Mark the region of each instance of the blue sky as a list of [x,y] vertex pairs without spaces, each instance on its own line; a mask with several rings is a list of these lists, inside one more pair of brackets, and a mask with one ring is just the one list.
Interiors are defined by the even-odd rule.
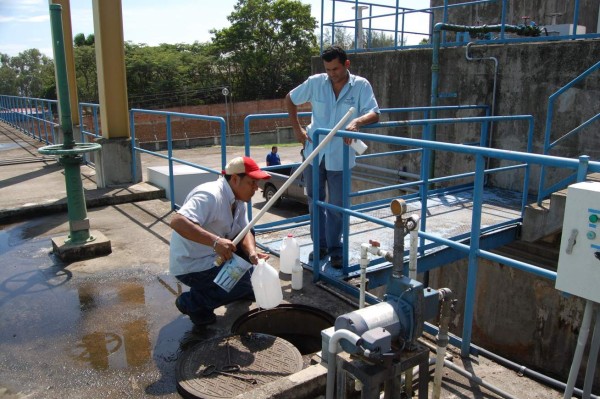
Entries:
[[[211,40],[210,30],[228,26],[227,17],[233,10],[237,0],[122,0],[124,39],[138,44],[157,45],[161,43],[191,43],[195,41],[206,42]],[[27,49],[35,48],[52,58],[48,0],[0,0],[0,52],[14,56]],[[71,0],[71,22],[73,35],[80,33],[87,35],[93,33],[92,0]],[[319,22],[321,18],[321,0],[300,0],[304,3],[312,5],[312,14]],[[336,19],[346,15],[352,16],[351,4],[336,3]],[[411,8],[427,7],[430,2],[422,0],[402,0],[400,4]],[[331,1],[326,1],[326,22],[331,21]],[[394,5],[396,0],[372,0],[373,3]]]

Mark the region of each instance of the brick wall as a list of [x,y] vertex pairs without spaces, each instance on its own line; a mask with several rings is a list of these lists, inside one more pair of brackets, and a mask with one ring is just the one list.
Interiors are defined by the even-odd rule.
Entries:
[[[266,100],[243,102],[228,102],[229,114],[228,122],[230,134],[243,134],[244,120],[248,114],[258,114],[286,113],[284,98],[283,99]],[[177,140],[220,136],[220,124],[216,122],[203,121],[171,116],[171,122],[172,136],[173,140]],[[160,141],[166,140],[166,116],[136,113],[135,120],[135,135],[139,142]],[[227,121],[225,104],[216,104],[193,106],[185,106],[166,109],[160,111],[174,112],[221,117]],[[283,118],[251,121],[250,132],[274,131],[278,128],[291,126],[287,117]],[[84,124],[93,127],[92,116],[83,116]],[[304,105],[300,107],[300,111],[310,111],[310,105]],[[308,124],[310,119],[306,118],[301,123]]]

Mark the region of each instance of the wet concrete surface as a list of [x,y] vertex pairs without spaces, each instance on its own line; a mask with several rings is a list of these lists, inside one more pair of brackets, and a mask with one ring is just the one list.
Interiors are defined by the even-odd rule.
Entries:
[[[185,289],[168,272],[170,202],[162,198],[87,208],[91,227],[100,231],[112,242],[112,253],[107,256],[64,264],[52,255],[51,238],[68,233],[68,218],[65,212],[47,212],[0,225],[0,398],[179,398],[176,388],[175,365],[182,352],[197,342],[230,334],[230,328],[238,317],[255,308],[251,301],[240,301],[217,310],[217,323],[204,328],[195,328],[187,316],[181,315],[174,306],[174,298]],[[23,136],[2,134],[11,129],[0,122],[0,142],[19,143],[2,152],[3,160],[28,158],[12,166],[0,166],[0,210],[17,208],[32,203],[43,203],[45,198],[60,199],[64,194],[64,178],[59,168],[47,161],[35,161],[37,143]],[[560,398],[560,393],[527,379],[517,378],[515,373],[484,359],[455,357],[455,361],[521,398]],[[312,284],[312,274],[305,269],[303,291],[291,291],[290,276],[281,276],[284,302],[314,306],[336,316],[354,310],[354,305]],[[497,396],[446,370],[442,398],[493,398]],[[182,157],[195,163],[200,156],[218,166],[218,151],[209,148],[203,157],[201,149],[186,150]],[[305,208],[285,207],[266,214],[264,221],[290,217],[305,212]],[[81,169],[86,195],[94,195],[93,169]],[[249,392],[243,397],[269,397],[269,390]],[[258,193],[254,200],[257,208],[265,203]],[[241,155],[243,148],[232,148],[230,156]],[[273,256],[269,263],[278,268],[278,258]],[[146,166],[156,161],[143,158]],[[101,195],[118,196],[115,192]],[[290,154],[297,152],[292,146]]]

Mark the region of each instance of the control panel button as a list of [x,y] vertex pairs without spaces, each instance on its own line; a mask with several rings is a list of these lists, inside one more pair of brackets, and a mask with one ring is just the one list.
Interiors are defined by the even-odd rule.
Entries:
[[593,214],[589,216],[589,221],[592,223],[597,223],[598,219],[599,219],[598,215],[594,214]]
[[596,233],[594,231],[591,231],[587,232],[587,238],[591,240],[594,240],[596,237]]

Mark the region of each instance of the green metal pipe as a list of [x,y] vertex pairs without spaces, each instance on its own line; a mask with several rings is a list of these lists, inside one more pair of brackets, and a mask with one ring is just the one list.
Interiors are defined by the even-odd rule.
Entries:
[[62,7],[58,4],[50,4],[51,30],[55,60],[56,82],[59,100],[61,127],[64,137],[64,141],[62,145],[62,150],[68,150],[69,154],[60,156],[59,162],[64,166],[69,224],[70,229],[69,244],[79,244],[94,240],[90,235],[83,185],[81,180],[80,167],[82,160],[81,155],[77,153],[76,145],[73,138],[73,129],[70,108],[70,100],[68,86],[66,62],[62,23]]
[[53,42],[54,60],[55,64],[57,92],[59,101],[61,127],[64,137],[63,147],[67,148],[72,148],[74,144],[72,120],[70,109],[70,103],[68,83],[66,63],[65,49],[63,37],[62,8],[61,4],[50,4],[51,33]]

